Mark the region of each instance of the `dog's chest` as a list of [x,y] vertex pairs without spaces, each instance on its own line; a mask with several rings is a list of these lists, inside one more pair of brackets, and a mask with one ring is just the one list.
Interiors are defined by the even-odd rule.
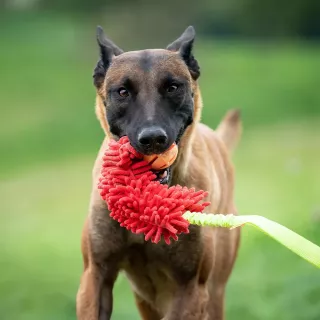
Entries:
[[140,241],[140,237],[134,237],[129,239],[133,240],[129,246],[122,264],[122,268],[125,272],[130,282],[133,289],[140,297],[148,302],[156,308],[160,313],[165,314],[169,307],[179,282],[183,283],[187,280],[196,276],[201,256],[201,249],[202,245],[200,229],[192,225],[189,235],[181,234],[178,241],[173,241],[171,245],[168,245],[163,242],[156,244],[149,242]]
[[139,297],[153,305],[160,313],[164,314],[168,310],[172,295],[175,290],[176,286],[175,280],[172,275],[170,268],[157,252],[158,251],[155,247],[155,252],[151,253],[142,245],[135,245],[130,248],[130,251],[123,263],[123,268],[133,290]]

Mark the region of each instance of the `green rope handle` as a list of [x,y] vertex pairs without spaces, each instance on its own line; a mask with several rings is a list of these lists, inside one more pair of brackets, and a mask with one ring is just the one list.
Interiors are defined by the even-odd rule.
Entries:
[[320,268],[320,247],[289,229],[275,222],[261,216],[253,215],[238,216],[230,214],[226,215],[218,214],[206,214],[195,212],[188,212],[183,213],[183,217],[192,224],[204,226],[209,226],[230,228],[231,229],[239,227],[245,224],[251,225],[259,229],[286,247],[309,262]]

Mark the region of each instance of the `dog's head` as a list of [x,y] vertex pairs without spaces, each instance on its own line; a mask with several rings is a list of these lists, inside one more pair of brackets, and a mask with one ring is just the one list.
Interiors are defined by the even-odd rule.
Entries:
[[168,149],[173,142],[179,143],[186,129],[194,121],[194,92],[196,88],[195,84],[200,74],[199,66],[192,53],[192,48],[195,36],[194,28],[189,26],[182,35],[165,49],[158,49],[124,52],[105,36],[101,27],[97,27],[97,38],[100,50],[100,59],[94,71],[94,81],[98,94],[98,98],[103,105],[103,110],[97,110],[102,125],[109,135],[118,138],[126,135],[135,149],[144,154],[161,153]]

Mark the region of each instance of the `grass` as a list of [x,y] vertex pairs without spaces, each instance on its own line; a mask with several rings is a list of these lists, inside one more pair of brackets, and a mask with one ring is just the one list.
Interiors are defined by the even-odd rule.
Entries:
[[[1,247],[0,308],[1,318],[8,320],[75,319],[75,298],[82,266],[79,244],[81,229],[86,213],[91,185],[91,168],[103,135],[93,113],[94,92],[91,81],[91,72],[97,57],[93,41],[81,35],[86,26],[72,20],[53,16],[29,18],[20,16],[18,26],[15,19],[0,19],[0,35],[3,41],[0,53],[0,106],[1,110],[0,127],[1,166],[0,171],[0,243]],[[242,107],[245,126],[244,136],[234,158],[237,172],[236,201],[241,214],[255,213],[277,221],[319,244],[320,210],[320,169],[319,165],[320,149],[320,96],[319,92],[320,46],[300,43],[280,44],[266,44],[235,42],[212,42],[198,41],[197,55],[202,67],[201,85],[205,104],[203,121],[214,127],[225,111],[231,107]],[[228,286],[226,307],[228,319],[299,320],[319,320],[320,275],[318,270],[256,230],[246,226],[242,233],[242,242],[238,260]],[[113,320],[138,319],[129,287],[122,275],[115,286],[115,308]]]

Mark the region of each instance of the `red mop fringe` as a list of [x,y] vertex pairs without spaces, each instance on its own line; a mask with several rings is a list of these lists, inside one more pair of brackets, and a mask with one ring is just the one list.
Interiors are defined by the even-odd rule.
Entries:
[[123,137],[117,142],[113,140],[109,143],[109,148],[105,153],[103,159],[103,164],[98,186],[102,198],[106,201],[111,217],[119,222],[121,226],[134,233],[144,233],[146,241],[150,240],[155,243],[158,243],[162,237],[167,244],[170,244],[170,239],[178,240],[178,235],[182,233],[189,233],[189,222],[181,216],[187,211],[202,212],[210,203],[198,203],[209,194],[201,190],[199,191],[178,185],[170,187],[161,184],[157,181],[152,181],[157,177],[151,170],[151,166],[143,159],[143,155],[138,152],[131,146],[127,137]]

